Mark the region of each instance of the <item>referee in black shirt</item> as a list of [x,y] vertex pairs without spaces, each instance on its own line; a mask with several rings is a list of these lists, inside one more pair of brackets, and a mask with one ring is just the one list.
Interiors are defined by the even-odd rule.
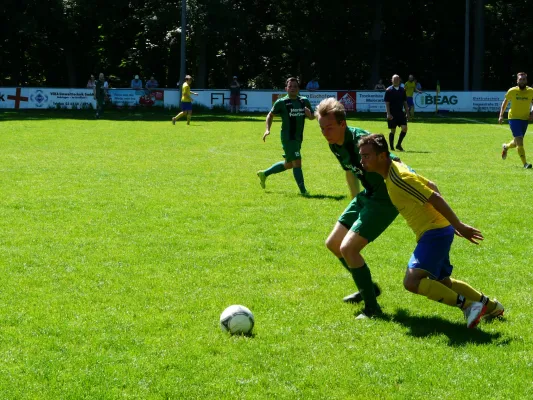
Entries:
[[390,130],[389,137],[390,151],[395,150],[394,143],[394,138],[396,127],[401,126],[401,131],[398,142],[396,146],[396,150],[403,151],[402,142],[407,133],[407,122],[409,110],[406,94],[404,88],[400,86],[400,79],[399,75],[393,75],[392,80],[393,85],[387,88],[385,94],[384,99],[386,107],[388,126]]

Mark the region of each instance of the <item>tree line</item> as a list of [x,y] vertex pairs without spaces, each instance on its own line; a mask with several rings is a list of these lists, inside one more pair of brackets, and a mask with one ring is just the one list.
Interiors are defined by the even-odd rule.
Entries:
[[[462,90],[464,84],[465,4],[470,1],[469,36],[469,90],[504,90],[515,84],[517,71],[528,71],[533,64],[533,50],[530,44],[533,37],[533,25],[527,21],[533,10],[533,2],[477,0],[406,0],[402,2],[387,0],[326,2],[317,0],[187,0],[187,24],[186,37],[187,73],[194,77],[193,86],[197,88],[225,88],[236,74],[244,87],[281,89],[287,76],[298,76],[304,84],[315,76],[323,89],[371,89],[380,77],[388,84],[392,75],[398,73],[404,80],[413,73],[425,89],[434,89],[438,79],[442,90]],[[90,75],[104,72],[113,87],[128,87],[133,76],[138,74],[145,80],[154,75],[162,87],[175,87],[180,80],[181,0],[4,0],[1,14],[0,80],[4,86],[84,87]]]

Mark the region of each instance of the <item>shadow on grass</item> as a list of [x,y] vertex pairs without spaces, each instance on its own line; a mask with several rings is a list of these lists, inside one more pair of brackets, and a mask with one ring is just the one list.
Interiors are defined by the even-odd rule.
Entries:
[[345,200],[349,197],[346,195],[332,195],[316,193],[306,194],[307,195],[284,192],[282,193],[265,190],[264,193],[271,194],[277,194],[277,195],[281,194],[287,197],[292,197],[297,196],[305,199],[318,200],[329,200],[340,201]]
[[[409,125],[415,125],[418,123],[445,124],[498,124],[498,121],[494,113],[454,113],[452,112],[435,114],[433,111],[429,113],[417,113],[414,121],[408,121]],[[349,120],[362,121],[382,121],[386,124],[386,119],[383,113],[359,112],[361,113],[348,113],[347,116]]]
[[301,195],[302,197],[310,199],[324,200],[324,199],[328,200],[332,200],[339,201],[344,200],[348,197],[345,195],[335,195],[317,194],[310,194],[306,195]]
[[[57,110],[52,109],[48,110],[0,110],[0,121],[62,120],[60,119],[79,120],[96,121],[94,110]],[[171,125],[171,118],[179,112],[178,110],[165,110],[126,109],[122,110],[106,110],[99,120],[112,121],[167,121]],[[196,121],[216,121],[235,122],[264,120],[266,113],[242,113],[236,114],[192,112],[192,124]],[[184,118],[176,124],[185,123]]]
[[385,314],[380,318],[388,321],[397,323],[409,329],[408,335],[418,338],[422,338],[440,335],[444,335],[448,337],[448,345],[454,347],[470,344],[490,344],[495,342],[499,345],[506,345],[510,343],[510,338],[502,339],[501,333],[494,333],[484,332],[482,328],[472,329],[467,328],[465,323],[454,323],[438,317],[430,317],[412,316],[406,309],[398,309],[393,315]]
[[[49,120],[56,119],[95,120],[95,110],[75,110],[55,109],[37,110],[25,109],[21,110],[5,109],[0,111],[0,121],[21,120]],[[119,121],[170,121],[171,117],[178,113],[179,109],[166,109],[160,108],[145,109],[139,107],[131,109],[114,109],[106,110],[100,120]],[[441,124],[497,124],[497,120],[492,113],[450,113],[439,115],[423,113],[423,116],[417,117],[415,122],[410,122],[410,124],[422,123]],[[193,120],[204,121],[218,121],[235,122],[264,120],[268,112],[262,112],[231,114],[222,110],[212,110],[202,108],[193,110]],[[386,123],[383,113],[352,113],[347,114],[349,121],[382,121]]]

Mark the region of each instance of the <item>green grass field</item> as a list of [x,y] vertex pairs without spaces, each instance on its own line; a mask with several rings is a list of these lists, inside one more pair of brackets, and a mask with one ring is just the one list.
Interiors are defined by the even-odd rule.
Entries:
[[[415,244],[414,236],[401,217],[363,252],[369,267],[384,291],[380,299],[386,319],[355,321],[362,307],[344,304],[341,298],[356,289],[350,277],[323,243],[349,199],[344,174],[322,136],[315,120],[308,122],[302,151],[304,176],[311,198],[300,197],[291,171],[269,177],[266,190],[261,189],[255,173],[281,159],[278,118],[266,143],[261,142],[265,115],[231,116],[194,114],[191,126],[170,123],[170,116],[114,113],[101,120],[93,120],[88,113],[0,112],[0,399],[524,399],[533,397],[532,281],[533,171],[522,169],[515,150],[505,162],[500,159],[501,144],[511,138],[508,127],[495,125],[496,116],[461,116],[469,119],[426,117],[410,124],[402,160],[435,182],[461,219],[483,231],[486,240],[478,247],[458,237],[453,247],[454,276],[500,300],[506,308],[505,319],[467,330],[461,311],[406,292],[401,285],[406,265]],[[252,337],[231,337],[218,327],[220,313],[230,304],[242,304],[253,310],[257,323]],[[387,134],[383,116],[358,115],[351,118],[349,124]],[[533,140],[526,135],[526,150],[533,161]]]

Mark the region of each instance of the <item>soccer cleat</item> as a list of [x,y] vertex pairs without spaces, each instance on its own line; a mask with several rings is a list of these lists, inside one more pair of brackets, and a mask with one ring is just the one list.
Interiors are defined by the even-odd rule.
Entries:
[[[364,300],[360,292],[359,291],[342,298],[345,303],[355,304],[359,303]],[[376,296],[377,298],[381,293],[381,291],[379,286],[375,283],[373,283]]]
[[503,143],[505,144],[502,144],[502,152],[501,156],[502,160],[505,160],[507,158],[507,154],[508,148],[507,144]]
[[464,315],[467,321],[467,328],[475,328],[478,324],[481,318],[485,313],[486,307],[483,303],[479,302],[473,302],[470,306],[463,310]]
[[366,319],[370,319],[383,314],[383,313],[379,305],[377,309],[370,309],[365,307],[361,313],[356,317],[356,320]]
[[263,189],[267,188],[266,187],[266,178],[267,178],[264,171],[261,170],[257,172],[257,176],[258,176],[260,180],[260,184]]
[[176,121],[175,117],[172,117],[172,124],[175,125]]
[[525,164],[524,165],[524,169],[531,169],[533,167],[532,164],[528,163],[527,163]]
[[397,146],[396,144],[396,150],[400,151],[404,151],[404,150],[402,146],[398,144]]
[[495,309],[491,312],[490,313],[486,313],[483,317],[484,320],[492,320],[503,316],[504,312],[504,308],[502,304],[496,299],[492,299],[496,304],[496,305]]
[[300,192],[300,195],[303,197],[310,197],[310,195],[311,195],[309,191],[304,191],[306,192]]

